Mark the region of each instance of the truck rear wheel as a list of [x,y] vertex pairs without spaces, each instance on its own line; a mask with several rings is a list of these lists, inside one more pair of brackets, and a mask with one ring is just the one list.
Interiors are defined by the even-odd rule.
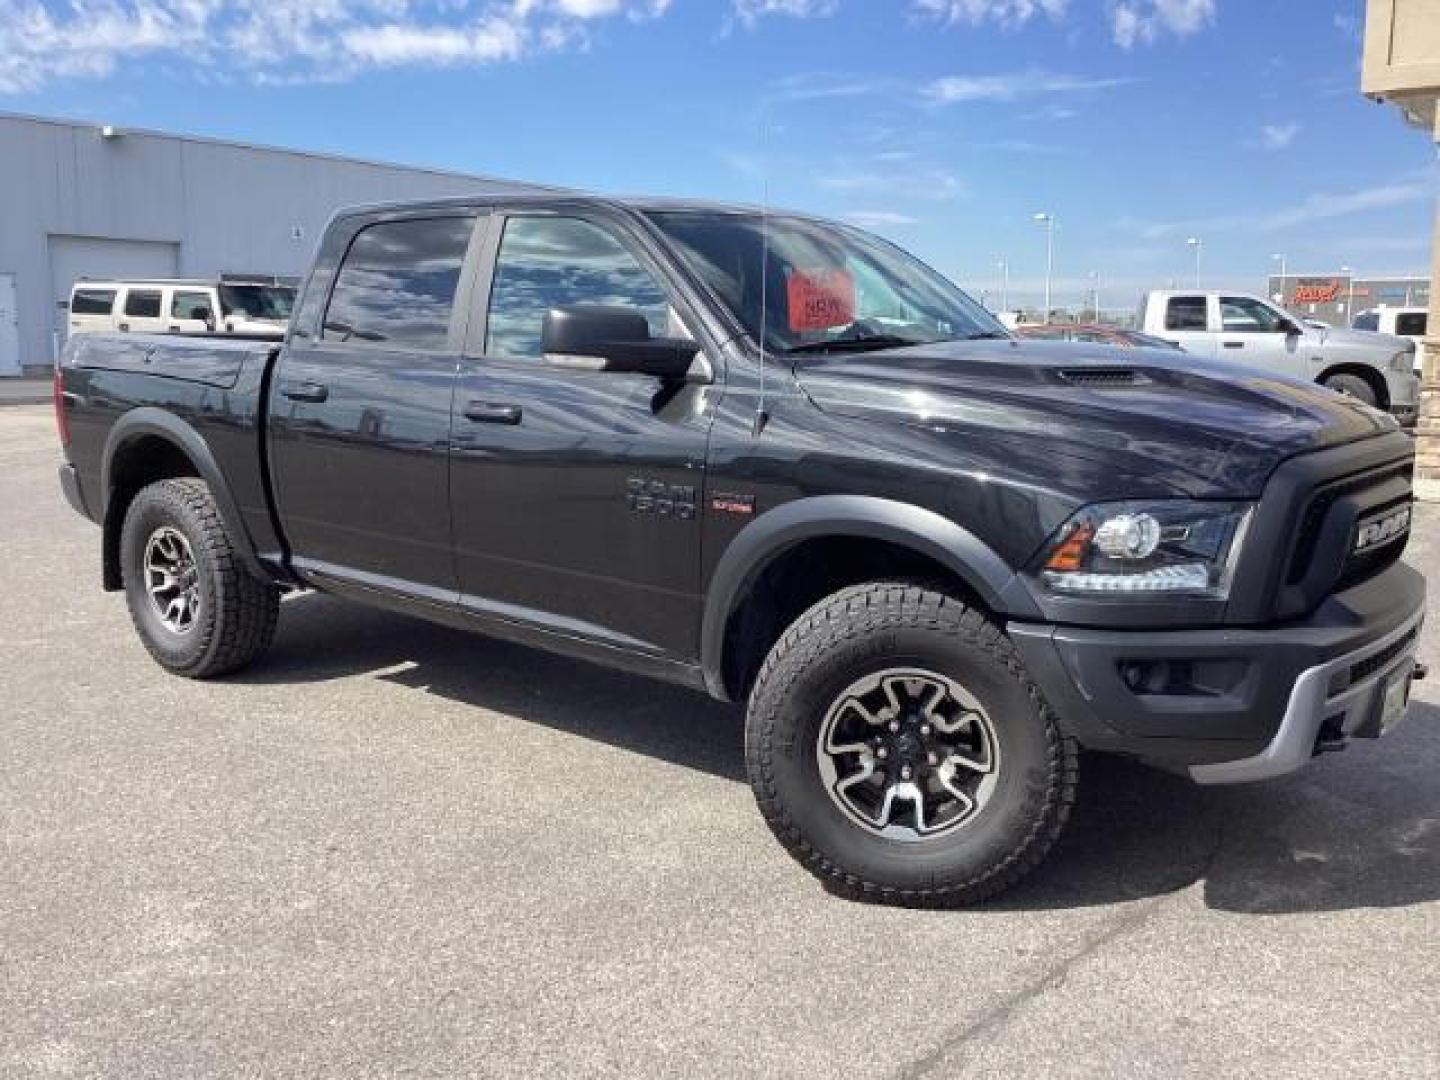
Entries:
[[900,582],[879,582],[846,589],[811,608],[788,629],[766,659],[751,695],[746,728],[747,770],[760,807],[774,833],[793,856],[836,891],[848,896],[921,906],[975,903],[1014,884],[1040,863],[1060,834],[1074,800],[1078,771],[1077,745],[1061,733],[1004,633],[980,612],[949,595]]
[[140,490],[128,508],[121,533],[121,558],[127,603],[136,630],[152,656],[164,667],[179,675],[200,679],[226,674],[246,666],[269,646],[275,631],[279,606],[279,589],[249,573],[236,553],[206,483],[196,478],[177,478],[156,482]]

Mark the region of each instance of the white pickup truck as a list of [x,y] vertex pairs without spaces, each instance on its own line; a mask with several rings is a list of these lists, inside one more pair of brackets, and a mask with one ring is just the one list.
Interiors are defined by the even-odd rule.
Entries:
[[1414,373],[1414,343],[1402,337],[1306,325],[1263,298],[1238,292],[1195,290],[1155,290],[1147,294],[1141,305],[1139,329],[1178,344],[1192,354],[1317,382],[1391,412],[1405,425],[1416,422],[1419,385]]

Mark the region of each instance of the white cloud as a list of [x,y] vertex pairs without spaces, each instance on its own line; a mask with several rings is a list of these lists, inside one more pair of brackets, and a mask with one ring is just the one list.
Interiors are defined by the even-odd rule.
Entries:
[[881,192],[890,195],[941,201],[953,199],[966,194],[966,186],[959,177],[942,168],[920,164],[906,160],[877,162],[878,168],[828,172],[818,175],[816,182],[820,187],[837,191],[866,191]]
[[1123,0],[1112,5],[1111,12],[1112,35],[1116,44],[1125,49],[1154,42],[1161,34],[1168,33],[1181,38],[1196,33],[1215,20],[1215,0]]
[[1004,26],[1017,26],[1027,22],[1037,15],[1043,14],[1053,19],[1060,19],[1068,8],[1070,0],[912,0],[915,11],[922,16],[939,19],[947,23],[977,25],[991,21]]
[[1427,176],[1340,193],[1314,193],[1291,205],[1275,210],[1219,215],[1207,218],[1166,221],[1121,221],[1120,226],[1148,240],[1187,235],[1232,232],[1272,232],[1301,227],[1369,211],[1417,203],[1426,203],[1434,198],[1433,185]]
[[747,28],[753,28],[759,20],[767,17],[778,16],[801,19],[831,16],[839,7],[839,0],[732,0],[734,19]]
[[890,210],[857,210],[844,213],[843,218],[863,228],[874,229],[912,225],[918,223],[918,219],[906,214]]
[[1267,149],[1278,150],[1288,148],[1293,142],[1300,130],[1300,125],[1296,123],[1263,125],[1260,132],[1262,146]]
[[220,80],[238,73],[259,82],[280,83],[341,80],[375,67],[482,65],[516,60],[534,53],[586,46],[586,27],[605,18],[649,19],[664,14],[671,0],[401,0],[58,0],[0,0],[0,94],[33,91],[57,79],[106,76],[124,62],[141,60],[182,64],[199,79]]
[[924,88],[925,96],[939,104],[982,101],[1001,102],[1058,94],[1075,93],[1113,88],[1136,82],[1132,78],[1074,76],[1033,69],[992,75],[959,75],[943,77],[933,81]]

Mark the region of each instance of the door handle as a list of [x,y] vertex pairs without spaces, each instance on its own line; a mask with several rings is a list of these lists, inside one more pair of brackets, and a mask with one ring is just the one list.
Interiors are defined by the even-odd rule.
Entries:
[[171,332],[179,332],[182,328],[176,324],[170,324],[167,329]]
[[121,322],[118,326],[119,331],[124,332],[129,332],[131,326],[126,322]]
[[328,397],[328,387],[314,382],[284,383],[281,388],[281,392],[287,399],[303,402],[320,403],[326,401]]
[[1223,343],[1223,347],[1229,349],[1239,349],[1244,347],[1244,343],[1237,341],[1227,341]]
[[522,408],[518,405],[494,402],[478,401],[469,401],[462,413],[467,419],[478,422],[518,425],[522,418]]

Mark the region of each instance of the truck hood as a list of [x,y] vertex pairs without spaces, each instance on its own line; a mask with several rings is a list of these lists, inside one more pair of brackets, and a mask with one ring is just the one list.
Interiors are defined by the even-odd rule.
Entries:
[[1371,351],[1378,357],[1381,364],[1397,351],[1408,351],[1413,343],[1409,339],[1379,332],[1353,330],[1345,328],[1329,328],[1323,329],[1307,327],[1305,337],[1323,346]]
[[1061,486],[1068,477],[1095,497],[1104,489],[1132,491],[1161,487],[1193,497],[1254,497],[1275,467],[1292,455],[1366,438],[1398,427],[1390,416],[1320,387],[1232,364],[1218,364],[1179,352],[1010,339],[945,342],[859,354],[833,353],[801,357],[794,371],[801,388],[821,410],[859,419],[915,425],[959,435],[968,447],[983,439]]

